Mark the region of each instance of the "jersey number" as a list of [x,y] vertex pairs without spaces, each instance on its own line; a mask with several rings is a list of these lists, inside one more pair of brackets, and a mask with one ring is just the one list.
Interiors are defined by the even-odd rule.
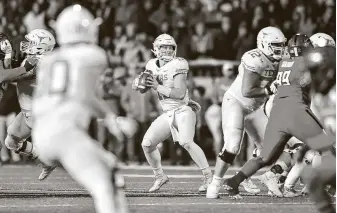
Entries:
[[290,85],[289,77],[291,72],[289,69],[288,71],[278,72],[277,76],[276,81],[279,85]]
[[261,57],[261,54],[259,52],[255,51],[249,53],[253,58],[257,57]]
[[49,93],[62,93],[66,92],[68,87],[69,81],[69,66],[67,62],[68,61],[62,60],[54,62],[51,66],[50,75],[49,89]]

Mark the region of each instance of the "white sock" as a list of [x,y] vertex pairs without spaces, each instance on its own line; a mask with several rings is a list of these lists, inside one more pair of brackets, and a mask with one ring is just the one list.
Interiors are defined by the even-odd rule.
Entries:
[[156,176],[165,174],[163,172],[163,171],[162,167],[157,168],[153,169],[154,175]]
[[202,173],[204,176],[208,176],[212,175],[212,173],[208,165],[206,168],[201,169]]
[[302,163],[296,163],[292,168],[288,174],[287,178],[286,178],[284,186],[288,188],[290,188],[294,186],[299,179],[300,177],[301,172],[304,166],[304,164]]
[[214,175],[213,177],[212,184],[214,184],[218,186],[222,184],[221,183],[223,179],[220,177]]

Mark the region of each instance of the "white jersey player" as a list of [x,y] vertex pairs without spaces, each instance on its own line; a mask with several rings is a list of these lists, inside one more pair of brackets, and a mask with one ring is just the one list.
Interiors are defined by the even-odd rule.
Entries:
[[[55,40],[52,34],[46,30],[42,29],[36,29],[28,33],[25,37],[26,41],[22,41],[20,45],[20,50],[28,55],[22,63],[22,67],[27,67],[27,65],[34,67],[31,71],[27,72],[19,77],[16,82],[17,86],[17,90],[18,100],[20,105],[21,111],[15,118],[7,130],[7,136],[5,140],[5,144],[7,148],[21,154],[31,155],[32,153],[34,156],[33,149],[33,144],[25,139],[31,136],[32,122],[32,117],[31,113],[32,107],[31,105],[33,92],[35,88],[35,76],[36,66],[46,53],[52,51],[55,45]],[[43,170],[39,178],[39,179],[43,179],[48,175],[48,171],[52,171],[53,167],[43,167]]]
[[[229,167],[233,162],[240,149],[242,137],[244,129],[244,117],[257,109],[263,104],[267,96],[273,94],[269,86],[276,76],[278,63],[282,59],[286,38],[280,30],[274,27],[266,27],[259,32],[257,38],[257,49],[250,50],[243,55],[239,67],[239,74],[224,96],[222,104],[222,125],[224,137],[224,146],[217,158],[213,179],[207,190],[206,198],[218,198],[222,178]],[[260,191],[249,179],[244,183],[244,187],[248,192],[257,193]]]
[[88,133],[89,126],[92,120],[98,117],[104,118],[109,131],[117,137],[123,136],[117,125],[119,125],[116,116],[97,94],[101,76],[108,67],[108,59],[105,51],[96,45],[98,38],[98,27],[99,23],[87,9],[77,4],[64,9],[57,19],[55,27],[57,38],[60,48],[45,57],[38,69],[37,76],[37,86],[33,102],[33,110],[34,122],[33,137],[37,152],[41,161],[48,165],[52,165],[56,162],[60,163],[71,176],[86,189],[90,192],[94,200],[97,213],[126,212],[125,205],[117,200],[125,199],[122,193],[116,186],[116,166],[117,162],[115,156],[101,147],[98,142],[91,138]]
[[[156,58],[150,60],[146,65],[146,69],[152,72],[153,76],[146,79],[146,84],[158,93],[158,97],[164,113],[153,122],[147,131],[142,142],[142,146],[147,160],[152,168],[155,175],[155,180],[153,185],[149,190],[149,192],[157,191],[163,185],[168,182],[168,178],[164,173],[161,164],[161,157],[157,145],[172,135],[174,142],[177,142],[188,151],[191,157],[201,170],[204,176],[204,183],[200,186],[199,191],[206,191],[207,185],[210,183],[212,176],[207,160],[203,151],[193,140],[195,132],[196,116],[195,111],[200,109],[200,105],[190,99],[188,92],[186,79],[189,68],[188,63],[185,59],[176,57],[177,46],[174,38],[167,34],[161,34],[155,40],[153,44]],[[135,80],[134,88],[139,88]]]

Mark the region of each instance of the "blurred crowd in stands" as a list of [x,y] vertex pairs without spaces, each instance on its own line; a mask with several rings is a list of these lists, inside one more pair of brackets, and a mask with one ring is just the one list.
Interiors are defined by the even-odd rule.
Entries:
[[[140,145],[142,137],[153,119],[161,112],[155,94],[150,92],[143,95],[131,90],[131,79],[141,71],[145,62],[153,56],[151,52],[153,39],[161,33],[169,33],[177,40],[177,55],[200,63],[190,63],[191,71],[189,77],[189,87],[192,98],[200,103],[203,109],[198,115],[196,141],[204,150],[207,156],[212,160],[221,146],[222,138],[221,128],[210,126],[215,123],[222,122],[218,106],[221,102],[223,94],[233,81],[237,73],[237,63],[245,51],[256,47],[256,35],[261,28],[271,25],[279,27],[288,39],[295,33],[305,33],[309,36],[317,32],[324,32],[336,39],[336,17],[335,0],[178,0],[35,0],[0,0],[0,31],[10,36],[17,50],[16,58],[20,63],[19,42],[24,39],[25,33],[37,28],[47,29],[53,32],[52,26],[58,14],[69,4],[79,3],[91,10],[94,15],[103,19],[100,31],[99,43],[107,52],[113,67],[105,76],[105,93],[104,98],[115,112],[135,119],[139,125],[139,130],[135,138],[126,142],[121,157],[124,162],[132,161],[145,162]],[[325,126],[335,133],[335,72],[324,75],[317,75],[314,79],[315,88],[313,92],[313,102],[315,109]],[[163,158],[171,158],[171,163],[188,164],[190,160],[185,151],[175,144],[169,142],[163,144]],[[7,149],[1,152],[1,162],[11,161],[16,162],[20,161],[20,157],[14,154],[8,155]],[[5,128],[10,122],[10,117],[1,119],[0,134],[2,142],[6,135]],[[238,164],[242,164],[246,157],[245,145],[251,148],[251,144],[245,143],[241,150],[243,154],[238,157]],[[204,84],[199,84],[195,80],[197,71],[200,80],[200,76],[212,83]],[[207,122],[211,120],[216,122]]]

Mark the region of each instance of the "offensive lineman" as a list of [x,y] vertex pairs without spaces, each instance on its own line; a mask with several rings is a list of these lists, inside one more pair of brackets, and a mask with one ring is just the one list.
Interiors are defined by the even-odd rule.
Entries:
[[[263,104],[266,97],[272,94],[270,87],[271,82],[275,79],[277,72],[277,67],[279,62],[282,58],[286,39],[284,35],[278,28],[272,27],[266,27],[259,32],[257,38],[257,48],[247,52],[242,56],[241,63],[239,67],[239,74],[227,92],[225,93],[222,104],[222,125],[224,137],[224,145],[222,150],[219,154],[216,162],[215,171],[212,182],[208,187],[206,197],[209,198],[218,198],[218,195],[223,177],[226,171],[233,162],[240,149],[242,137],[244,129],[244,117],[257,109]],[[255,194],[260,192],[259,188],[253,184],[249,179],[243,186],[247,191]]]
[[[207,160],[203,151],[193,140],[195,132],[196,116],[195,111],[200,110],[200,105],[194,101],[190,100],[186,83],[187,74],[189,69],[187,61],[182,58],[176,57],[177,46],[174,38],[167,34],[161,34],[155,40],[153,44],[153,51],[156,57],[150,60],[146,65],[146,71],[151,71],[153,74],[145,80],[147,87],[150,87],[158,93],[158,97],[164,113],[157,118],[151,125],[143,138],[142,145],[146,158],[153,170],[155,176],[155,180],[148,192],[153,192],[159,190],[161,186],[168,182],[168,178],[164,173],[161,164],[161,157],[157,145],[172,135],[174,142],[177,142],[188,151],[191,157],[201,170],[204,176],[204,183],[200,186],[199,191],[205,191],[212,178],[212,173],[209,167]],[[138,82],[142,75],[134,80],[133,88],[139,91],[139,86]]]
[[34,95],[33,104],[34,127],[32,133],[37,153],[41,161],[51,166],[59,162],[72,177],[87,189],[94,199],[96,211],[100,213],[109,213],[116,212],[123,213],[127,211],[124,201],[124,196],[117,186],[119,184],[116,174],[116,157],[102,148],[96,141],[89,136],[88,129],[92,119],[99,117],[103,118],[110,132],[119,138],[124,137],[118,127],[118,119],[105,103],[98,98],[96,89],[99,85],[101,76],[108,67],[108,59],[104,50],[97,46],[99,19],[94,19],[93,15],[86,9],[77,4],[64,9],[58,17],[55,27],[58,42],[61,47],[44,58],[37,72],[37,87]]
[[266,129],[264,139],[264,145],[261,152],[261,156],[255,158],[248,161],[243,167],[240,172],[231,178],[227,179],[225,185],[229,188],[229,192],[233,195],[239,194],[238,187],[243,180],[252,175],[261,168],[272,163],[277,159],[278,159],[288,140],[293,136],[306,143],[308,139],[324,132],[322,126],[310,109],[310,88],[311,80],[310,73],[301,54],[302,52],[311,47],[311,42],[309,38],[307,38],[305,48],[301,49],[296,47],[292,47],[294,56],[289,59],[284,59],[280,64],[277,80],[278,84],[277,93],[274,100],[274,103]]

